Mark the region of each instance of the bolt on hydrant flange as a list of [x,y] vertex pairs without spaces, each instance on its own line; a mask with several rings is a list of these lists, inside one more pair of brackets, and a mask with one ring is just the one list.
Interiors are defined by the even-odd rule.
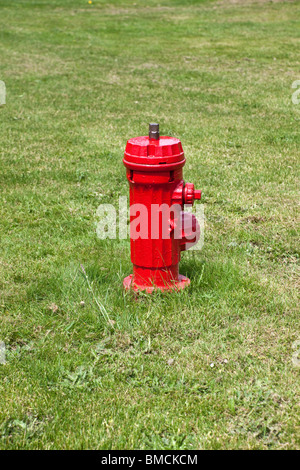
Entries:
[[158,124],[152,122],[149,126],[149,135],[133,138],[127,141],[123,162],[126,168],[127,179],[130,187],[130,220],[131,260],[133,264],[133,274],[125,278],[123,282],[125,289],[141,290],[150,293],[155,289],[164,290],[179,290],[190,284],[190,280],[186,277],[179,274],[179,264],[181,252],[188,249],[198,241],[200,234],[200,226],[195,216],[191,213],[183,212],[184,204],[193,204],[195,200],[201,200],[201,191],[194,188],[194,184],[183,182],[183,167],[186,162],[180,140],[172,137],[164,136],[160,137]]

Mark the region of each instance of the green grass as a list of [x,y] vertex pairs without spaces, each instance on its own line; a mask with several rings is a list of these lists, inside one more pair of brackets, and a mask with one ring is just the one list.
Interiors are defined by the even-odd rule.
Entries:
[[[300,105],[292,104],[292,81],[299,79],[300,39],[299,2],[160,0],[124,1],[46,0],[0,0],[0,78],[7,86],[7,106],[0,108],[0,241],[0,340],[6,342],[6,365],[0,365],[0,449],[100,448],[105,449],[299,449],[298,421],[299,371],[292,363],[293,343],[300,338],[297,320],[297,266],[298,260],[297,213]],[[122,279],[131,272],[129,241],[98,240],[95,229],[96,209],[101,202],[117,203],[119,196],[129,193],[121,158],[128,138],[147,133],[148,121],[159,121],[162,133],[181,138],[187,159],[184,176],[203,190],[206,221],[203,251],[184,253],[180,271],[191,278],[191,289],[173,295],[133,296],[122,291]],[[82,263],[93,290],[93,295],[80,268]]]

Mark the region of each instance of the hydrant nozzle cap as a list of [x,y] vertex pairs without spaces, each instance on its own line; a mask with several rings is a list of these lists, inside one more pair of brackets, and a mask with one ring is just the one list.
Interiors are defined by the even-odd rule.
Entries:
[[149,139],[159,140],[160,135],[159,134],[159,124],[157,123],[150,123],[149,126]]

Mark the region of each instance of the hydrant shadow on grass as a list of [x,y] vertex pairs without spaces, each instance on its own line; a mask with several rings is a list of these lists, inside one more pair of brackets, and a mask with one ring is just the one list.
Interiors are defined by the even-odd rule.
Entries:
[[188,289],[189,292],[195,289],[199,288],[202,283],[205,274],[205,270],[206,262],[204,261],[197,260],[195,256],[191,252],[188,257],[184,257],[181,261],[180,269],[181,273],[190,278],[191,280],[191,284]]

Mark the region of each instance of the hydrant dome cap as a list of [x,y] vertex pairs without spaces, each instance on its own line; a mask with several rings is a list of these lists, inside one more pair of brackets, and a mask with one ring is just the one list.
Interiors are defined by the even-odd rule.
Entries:
[[151,139],[147,136],[143,136],[137,137],[128,140],[127,143],[124,156],[124,162],[125,166],[131,163],[145,165],[167,165],[181,162],[184,164],[185,160],[182,145],[179,139],[167,136],[162,136],[157,140]]

